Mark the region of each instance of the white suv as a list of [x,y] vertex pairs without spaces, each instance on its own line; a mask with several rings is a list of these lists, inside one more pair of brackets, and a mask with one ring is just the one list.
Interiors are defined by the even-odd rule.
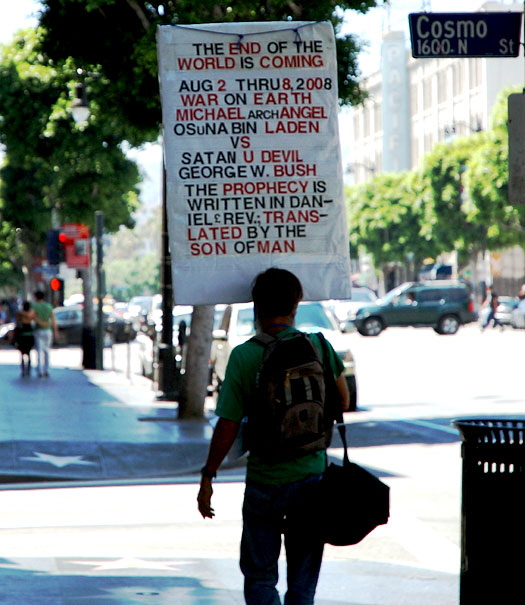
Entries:
[[[350,349],[348,334],[342,332],[332,312],[320,302],[301,302],[298,309],[295,320],[295,327],[303,332],[313,333],[322,332],[344,363],[344,372],[350,392],[350,410],[355,412],[357,405],[357,390],[354,359]],[[214,330],[211,356],[211,360],[215,383],[218,390],[224,378],[227,362],[232,349],[255,335],[254,315],[252,303],[229,305],[225,308],[218,329]]]

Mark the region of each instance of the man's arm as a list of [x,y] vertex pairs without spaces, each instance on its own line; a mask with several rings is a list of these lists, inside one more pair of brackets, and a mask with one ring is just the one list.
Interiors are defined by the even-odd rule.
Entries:
[[212,435],[207,461],[205,467],[205,474],[202,475],[199,493],[197,499],[199,511],[204,518],[213,518],[215,513],[211,505],[211,498],[213,493],[212,484],[212,477],[217,471],[229,451],[235,440],[239,427],[239,423],[221,418],[220,417]]
[[54,311],[51,314],[51,323],[55,340],[58,338],[58,327],[55,316]]
[[341,407],[343,412],[348,410],[350,406],[350,395],[349,390],[346,379],[342,372],[336,380],[336,386],[340,397],[341,403]]

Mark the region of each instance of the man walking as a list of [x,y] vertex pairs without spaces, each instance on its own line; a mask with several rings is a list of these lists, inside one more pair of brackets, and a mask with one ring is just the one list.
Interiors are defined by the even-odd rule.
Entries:
[[36,328],[34,332],[37,351],[37,369],[39,377],[49,377],[49,351],[52,344],[53,334],[57,337],[57,326],[53,311],[52,305],[46,302],[44,293],[41,290],[34,293],[36,301],[33,306],[33,310],[36,318]]
[[[313,602],[321,566],[324,545],[312,522],[318,517],[315,505],[317,489],[326,465],[326,442],[311,451],[303,452],[291,458],[269,459],[263,455],[264,449],[249,446],[250,451],[247,464],[246,487],[243,506],[243,528],[240,563],[244,579],[244,594],[247,605],[276,605],[281,603],[276,587],[278,579],[278,563],[283,533],[287,560],[287,582],[286,605],[309,605]],[[291,338],[294,334],[300,334],[293,326],[297,307],[303,295],[301,282],[289,271],[272,268],[257,276],[252,289],[255,318],[258,336],[234,348],[231,353],[224,381],[220,391],[216,409],[219,419],[212,438],[206,464],[203,468],[197,507],[204,518],[213,518],[215,513],[211,505],[212,480],[235,439],[242,419],[248,416],[248,427],[254,403],[263,401],[258,398],[258,375],[265,358],[264,338],[271,341]],[[329,343],[323,346],[322,337],[313,334],[309,336],[323,363],[333,374],[342,410],[349,408],[349,396],[341,361]],[[259,419],[263,411],[260,403],[256,414]]]

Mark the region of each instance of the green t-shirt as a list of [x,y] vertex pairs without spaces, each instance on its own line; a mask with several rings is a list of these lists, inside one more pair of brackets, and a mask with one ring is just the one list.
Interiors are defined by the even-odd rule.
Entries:
[[[256,389],[256,375],[262,363],[264,347],[252,341],[248,341],[232,349],[227,367],[224,381],[221,387],[216,408],[216,414],[220,417],[235,422],[240,422],[247,414],[248,404]],[[249,454],[247,468],[247,478],[260,483],[275,485],[298,481],[308,476],[324,472],[326,465],[326,450],[321,450],[290,461],[273,464],[264,463],[257,455]],[[340,375],[344,368],[342,361],[327,341],[330,365],[336,378]],[[312,339],[322,358],[322,346],[316,334],[310,334]],[[276,337],[280,338],[292,332],[295,328],[288,328],[278,333]]]
[[[35,302],[32,307],[39,321],[36,326],[37,329],[52,329],[52,321],[53,309],[52,305],[46,302]],[[43,325],[39,324],[43,321]]]

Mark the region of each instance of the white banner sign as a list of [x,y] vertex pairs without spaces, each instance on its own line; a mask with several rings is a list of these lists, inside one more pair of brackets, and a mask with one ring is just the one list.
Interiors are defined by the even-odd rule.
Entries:
[[350,298],[350,269],[338,127],[338,105],[334,30],[329,23],[273,22],[214,24],[190,26],[162,26],[158,28],[159,73],[163,115],[169,237],[172,260],[174,297],[177,304],[208,304],[250,301],[251,282],[258,273],[272,266],[288,269],[300,277],[307,299]]

